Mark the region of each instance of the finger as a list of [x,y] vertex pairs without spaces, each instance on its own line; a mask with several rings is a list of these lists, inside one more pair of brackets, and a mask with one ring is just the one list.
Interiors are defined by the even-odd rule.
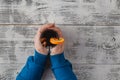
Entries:
[[[35,38],[38,38],[36,37],[40,38],[42,32],[48,28],[50,28],[54,27],[55,24],[53,23],[48,23],[50,24],[46,24],[44,25],[37,29],[39,30],[37,32]],[[34,38],[34,40],[35,40],[35,39]]]
[[37,33],[34,38],[34,42],[36,40],[42,41],[40,39],[41,33]]
[[46,43],[47,44],[45,40],[43,43],[43,47],[46,47]]
[[38,39],[37,34],[36,34],[34,38],[34,42]]
[[35,37],[34,42],[36,45],[42,46],[41,41],[40,43],[40,38],[36,33]]
[[48,23],[50,24],[46,24],[42,26],[38,29],[38,33],[41,33],[45,31],[46,29],[55,27],[56,26],[52,23]]
[[46,38],[42,38],[40,39],[41,43],[42,43],[46,41]]

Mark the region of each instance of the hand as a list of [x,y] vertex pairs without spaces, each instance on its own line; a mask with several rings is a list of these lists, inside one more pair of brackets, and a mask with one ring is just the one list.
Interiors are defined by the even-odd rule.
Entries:
[[40,40],[41,34],[46,30],[50,28],[53,28],[54,26],[54,24],[46,24],[42,26],[38,29],[36,36],[35,34],[34,43],[34,44],[36,51],[42,54],[47,55],[48,53],[47,49],[45,47],[43,47],[47,44],[45,43],[42,44]]
[[[49,55],[54,55],[61,54],[64,50],[64,43],[60,44],[59,44],[52,48],[51,50],[51,54]],[[63,36],[61,30],[57,27],[53,27],[55,28],[49,28],[57,32],[60,38],[61,37],[62,39]]]

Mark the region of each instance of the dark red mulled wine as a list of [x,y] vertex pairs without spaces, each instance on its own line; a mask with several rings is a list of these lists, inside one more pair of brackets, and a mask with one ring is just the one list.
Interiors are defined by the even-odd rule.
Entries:
[[58,33],[56,31],[49,29],[47,30],[46,30],[42,33],[41,38],[42,40],[44,37],[45,40],[44,41],[46,42],[46,46],[45,47],[51,46],[52,47],[57,46],[55,45],[50,43],[50,38],[59,38]]

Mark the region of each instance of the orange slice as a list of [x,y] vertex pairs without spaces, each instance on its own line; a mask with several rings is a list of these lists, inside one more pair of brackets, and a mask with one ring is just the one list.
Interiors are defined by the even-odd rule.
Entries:
[[64,42],[64,38],[58,38],[60,39],[56,38],[50,38],[50,43],[53,44],[62,44]]

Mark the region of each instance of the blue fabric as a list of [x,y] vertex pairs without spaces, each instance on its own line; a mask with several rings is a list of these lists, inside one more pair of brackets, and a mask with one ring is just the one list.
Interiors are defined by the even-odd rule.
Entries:
[[56,80],[77,80],[76,76],[75,75],[72,70],[72,66],[70,62],[69,61],[65,59],[64,54],[63,52],[62,54],[54,55],[50,57],[51,62],[52,66],[52,70],[56,78]]
[[[27,61],[25,65],[21,71],[16,78],[16,80],[41,80],[42,75],[44,71],[45,65],[47,59],[47,55],[45,55],[38,53],[35,49],[34,56],[30,56]],[[77,80],[76,76],[75,75],[72,70],[72,66],[70,62],[64,58],[64,54],[62,52],[62,54],[50,56],[51,66],[52,64],[52,70],[56,78],[56,80]]]

